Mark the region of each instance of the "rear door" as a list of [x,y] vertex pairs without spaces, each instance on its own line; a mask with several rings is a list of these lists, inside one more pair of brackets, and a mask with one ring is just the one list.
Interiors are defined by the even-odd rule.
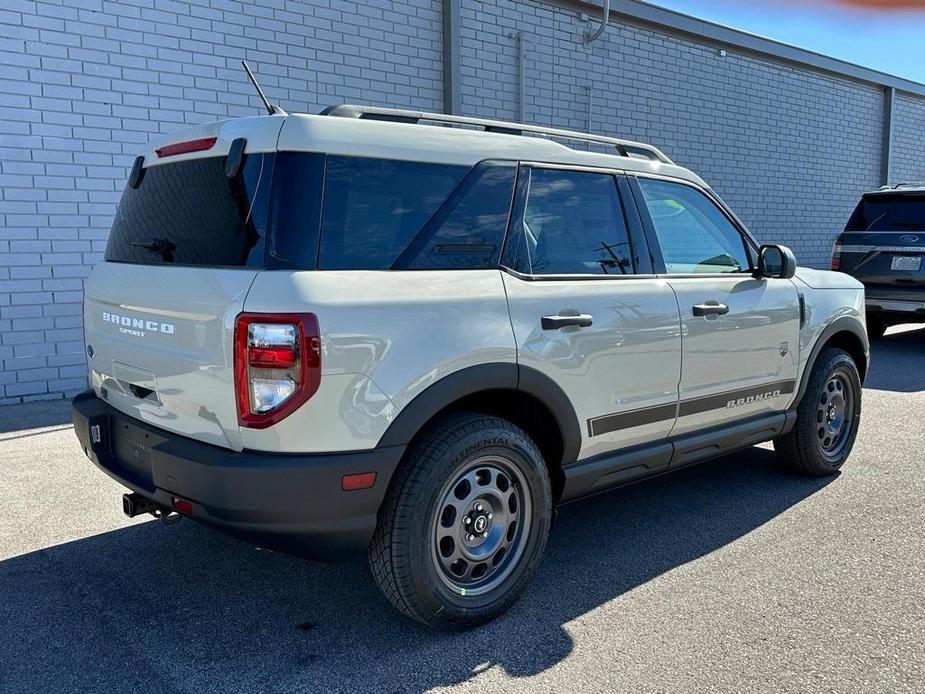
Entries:
[[[85,282],[84,325],[91,384],[98,395],[123,412],[157,426],[216,445],[240,449],[234,388],[233,357],[234,318],[242,310],[248,289],[264,263],[268,193],[272,178],[275,142],[282,119],[264,118],[248,127],[247,119],[215,124],[173,136],[169,145],[184,144],[171,149],[198,149],[178,154],[152,147],[123,192],[103,259]],[[242,137],[247,140],[241,165],[228,164],[231,142]]]
[[562,388],[574,407],[583,431],[580,459],[618,449],[665,438],[674,423],[681,364],[681,342],[677,303],[667,282],[653,276],[634,230],[638,228],[638,218],[628,217],[617,190],[626,180],[607,171],[571,169],[539,165],[521,166],[514,210],[503,259],[505,283],[518,352],[518,362],[550,377]]
[[789,405],[795,389],[799,359],[800,310],[798,292],[791,280],[756,278],[752,275],[753,255],[744,233],[710,196],[698,188],[681,181],[639,176],[633,182],[652,246],[661,257],[656,260],[663,278],[668,281],[678,300],[682,326],[682,370],[680,382],[678,419],[671,435],[680,435],[759,415],[782,411]]

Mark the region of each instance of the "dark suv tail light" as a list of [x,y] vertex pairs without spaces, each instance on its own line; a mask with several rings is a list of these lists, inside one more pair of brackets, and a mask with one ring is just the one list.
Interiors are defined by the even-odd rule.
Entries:
[[833,245],[833,249],[831,261],[831,271],[840,270],[840,261],[841,245],[842,245],[840,240],[836,240]]
[[316,392],[320,384],[321,372],[320,333],[317,318],[314,314],[266,314],[244,313],[236,318],[234,355],[235,365],[235,384],[237,399],[239,425],[251,428],[262,429],[278,422],[296,410]]

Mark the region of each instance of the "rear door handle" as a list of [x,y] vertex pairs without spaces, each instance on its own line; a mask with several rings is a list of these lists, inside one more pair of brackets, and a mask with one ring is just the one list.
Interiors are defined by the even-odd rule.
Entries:
[[542,316],[541,320],[542,330],[555,330],[570,326],[587,327],[591,326],[593,322],[593,317],[589,314],[565,315]]
[[693,316],[724,315],[728,314],[729,310],[728,305],[713,301],[707,301],[707,302],[693,306]]

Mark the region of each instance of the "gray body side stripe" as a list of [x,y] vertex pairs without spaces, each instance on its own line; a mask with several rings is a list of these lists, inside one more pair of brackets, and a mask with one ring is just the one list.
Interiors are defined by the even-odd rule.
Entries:
[[619,430],[671,419],[704,412],[715,409],[724,409],[731,406],[738,400],[756,399],[760,396],[774,397],[794,393],[796,380],[786,380],[749,388],[736,390],[683,401],[678,404],[673,403],[596,417],[587,420],[588,434],[592,437]]
[[786,380],[729,392],[682,401],[679,408],[679,416],[683,416],[700,413],[715,409],[724,409],[732,403],[740,399],[755,398],[764,395],[775,397],[774,392],[778,395],[790,394],[794,392],[796,380]]
[[588,432],[591,437],[622,429],[649,424],[668,419],[672,419],[676,416],[677,406],[676,402],[668,404],[596,417],[588,420]]

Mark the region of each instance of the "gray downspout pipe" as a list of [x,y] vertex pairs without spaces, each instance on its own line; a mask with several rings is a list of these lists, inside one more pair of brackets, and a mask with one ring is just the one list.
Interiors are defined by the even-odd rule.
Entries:
[[518,31],[507,35],[516,40],[518,63],[518,121],[522,123],[526,123],[526,47],[525,38],[523,32]]
[[461,72],[461,19],[460,0],[443,0],[443,54],[444,114],[462,115]]
[[604,0],[602,21],[600,26],[593,32],[590,31],[585,34],[584,43],[589,44],[598,39],[603,33],[608,25],[610,13],[611,0]]

